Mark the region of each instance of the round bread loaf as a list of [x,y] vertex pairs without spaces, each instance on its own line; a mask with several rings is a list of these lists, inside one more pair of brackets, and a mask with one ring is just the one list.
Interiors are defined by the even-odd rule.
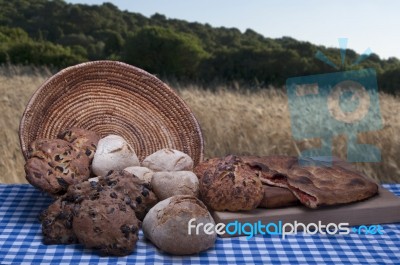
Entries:
[[89,248],[93,248],[99,250],[102,255],[111,255],[122,256],[130,254],[135,248],[138,237],[140,222],[136,217],[134,211],[123,201],[124,195],[114,192],[111,188],[106,188],[99,193],[99,197],[94,199],[84,200],[81,202],[79,211],[74,216],[72,225],[73,231],[80,243]]
[[188,226],[190,220],[194,219],[194,224],[198,223],[210,224],[214,227],[215,223],[212,217],[203,203],[198,199],[192,196],[181,195],[171,197],[156,204],[148,213],[143,221],[143,233],[150,241],[160,249],[168,253],[176,255],[188,255],[200,252],[210,248],[214,245],[216,238],[215,230],[207,234],[203,229],[199,229],[199,233],[196,235],[196,229],[192,229],[189,234]]
[[264,190],[261,182],[259,178],[259,172],[253,169],[248,165],[242,161],[239,157],[230,155],[220,160],[215,167],[215,170],[204,170],[204,174],[200,179],[200,196],[203,202],[211,208],[211,209],[219,211],[245,211],[257,208],[263,197]]
[[154,192],[160,200],[163,200],[170,197],[177,195],[190,195],[198,197],[199,193],[199,182],[197,176],[193,172],[189,171],[175,171],[173,172],[158,172],[154,173],[151,181],[151,185]]
[[122,170],[125,168],[132,166],[139,166],[139,161],[137,156],[134,150],[121,136],[115,135],[109,135],[99,140],[96,152],[95,152],[92,164],[92,168],[93,172],[96,176],[104,176],[111,170]]
[[170,148],[166,148],[158,151],[150,155],[143,160],[142,166],[146,167],[156,172],[163,171],[193,171],[193,162],[192,158],[188,155],[180,151],[171,149]]
[[90,162],[89,157],[79,151],[75,150],[71,144],[66,141],[59,139],[53,139],[49,140],[45,139],[39,139],[34,141],[30,147],[29,154],[30,155],[25,165],[26,178],[30,184],[48,193],[53,196],[57,196],[65,193],[69,185],[81,182],[88,179],[90,175]]

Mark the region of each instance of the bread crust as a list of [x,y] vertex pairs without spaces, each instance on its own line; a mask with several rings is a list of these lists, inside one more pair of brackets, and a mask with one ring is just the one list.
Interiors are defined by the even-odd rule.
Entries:
[[191,157],[185,153],[181,152],[181,151],[168,148],[164,148],[148,156],[143,160],[142,165],[143,166],[148,168],[155,172],[172,171],[193,171],[193,161]]
[[206,172],[210,172],[207,174],[213,174],[218,164],[219,163],[221,162],[223,158],[210,158],[200,163],[195,167],[193,171],[200,180],[205,173],[206,175]]
[[89,248],[93,248],[99,250],[102,255],[107,255],[124,256],[130,254],[135,248],[138,237],[140,222],[136,217],[132,209],[126,205],[123,199],[123,195],[115,192],[110,188],[103,190],[95,200],[84,200],[80,205],[79,212],[74,216],[72,225],[73,231],[80,243]]
[[64,140],[68,142],[73,146],[76,151],[80,151],[86,155],[89,159],[91,163],[95,153],[100,136],[96,132],[76,127],[72,127],[62,132],[58,136],[58,138]]
[[203,175],[200,179],[200,195],[203,202],[213,210],[222,211],[246,211],[254,209],[258,206],[263,197],[263,189],[262,184],[259,178],[259,171],[253,169],[241,160],[238,156],[230,155],[220,160],[217,164],[212,166],[209,170],[205,170]]
[[136,215],[139,220],[143,220],[148,211],[159,201],[157,197],[152,190],[150,185],[139,179],[139,178],[128,172],[123,170],[117,171],[112,171],[104,177],[99,177],[98,184],[104,187],[109,187],[117,193],[120,193],[123,197],[123,201],[133,209],[134,209]]
[[217,236],[215,232],[205,233],[204,230],[199,229],[197,235],[194,228],[189,235],[188,230],[189,223],[192,219],[194,224],[198,224],[215,225],[214,221],[206,206],[198,198],[188,195],[177,195],[161,201],[152,208],[146,216],[143,222],[143,230],[144,236],[160,249],[168,253],[175,255],[188,255],[195,254],[210,248],[214,245]]
[[40,139],[33,142],[30,148],[30,156],[25,165],[26,178],[30,184],[50,194],[51,196],[56,197],[65,193],[69,185],[81,182],[88,179],[90,175],[90,164],[89,157],[79,151],[76,151],[71,144],[66,141],[59,139],[53,139],[49,140],[45,139]]
[[310,208],[317,208],[321,206],[326,206],[344,204],[364,200],[377,194],[378,190],[378,185],[373,181],[367,178],[357,171],[353,169],[349,168],[348,164],[334,160],[331,165],[324,164],[315,160],[307,159],[307,165],[301,165],[296,157],[276,156],[267,156],[265,157],[243,157],[243,160],[252,167],[261,171],[261,181],[266,184],[286,188],[292,191],[295,196],[306,206]]

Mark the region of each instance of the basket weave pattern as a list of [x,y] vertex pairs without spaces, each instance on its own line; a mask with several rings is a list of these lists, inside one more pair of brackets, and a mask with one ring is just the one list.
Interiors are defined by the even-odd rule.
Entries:
[[170,88],[154,76],[140,69],[120,62],[110,61],[95,61],[81,64],[64,69],[49,79],[34,93],[27,106],[20,123],[20,143],[25,158],[27,158],[27,148],[35,139],[44,138],[55,138],[60,131],[74,126],[96,131],[102,136],[110,134],[117,134],[126,139],[133,147],[137,153],[140,160],[160,149],[169,147],[185,152],[193,158],[195,165],[203,159],[203,152],[204,144],[200,127],[192,112],[180,97]]

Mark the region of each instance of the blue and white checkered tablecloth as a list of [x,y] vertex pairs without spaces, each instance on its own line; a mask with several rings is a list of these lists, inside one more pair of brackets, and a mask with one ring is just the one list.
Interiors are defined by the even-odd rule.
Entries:
[[[265,236],[259,235],[249,240],[244,237],[228,238],[218,238],[214,247],[206,252],[191,256],[172,256],[161,252],[149,242],[145,240],[141,232],[135,251],[131,255],[124,257],[101,257],[94,251],[85,249],[80,245],[43,245],[40,223],[37,218],[39,213],[51,203],[50,199],[29,185],[0,185],[0,264],[140,264],[163,263],[186,264],[266,264],[270,263],[279,264],[321,264],[325,263],[340,264],[400,264],[400,223],[383,225],[384,235],[360,235],[353,233],[346,235],[308,235],[298,234],[289,236],[284,240],[277,236]],[[400,196],[400,184],[384,185],[388,189]]]

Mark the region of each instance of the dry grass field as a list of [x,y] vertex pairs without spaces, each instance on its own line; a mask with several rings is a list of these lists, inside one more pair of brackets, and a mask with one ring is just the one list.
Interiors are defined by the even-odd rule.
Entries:
[[[319,146],[318,140],[294,141],[291,136],[290,119],[287,103],[287,98],[284,92],[274,89],[267,89],[257,92],[233,91],[223,87],[214,92],[202,90],[195,86],[188,86],[184,87],[174,86],[194,112],[200,123],[205,137],[206,147],[206,157],[222,156],[230,153],[266,155],[275,154],[298,155],[302,149]],[[19,121],[26,104],[34,90],[52,74],[46,69],[34,69],[8,66],[0,69],[0,158],[0,183],[26,183],[23,168],[24,161],[19,146],[18,131]],[[354,165],[371,178],[387,183],[400,182],[400,98],[380,93],[380,102],[384,125],[383,129],[377,132],[363,133],[359,138],[360,143],[366,143],[373,144],[380,148],[382,153],[382,163],[358,163]],[[342,158],[346,158],[346,141],[345,137],[340,136],[333,139],[333,153]]]

